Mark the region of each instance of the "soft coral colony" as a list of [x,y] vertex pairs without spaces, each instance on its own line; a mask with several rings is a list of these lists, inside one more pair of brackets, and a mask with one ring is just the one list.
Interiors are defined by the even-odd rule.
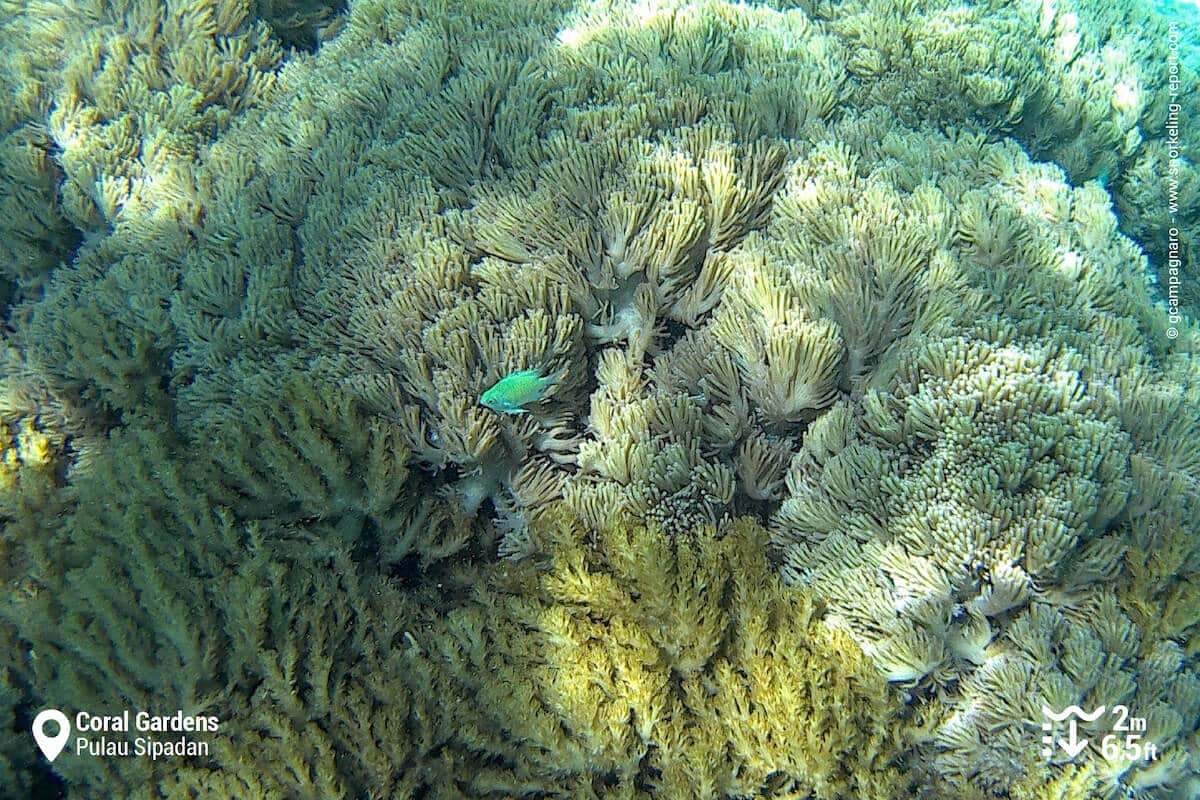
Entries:
[[[196,0],[57,9],[19,2],[4,31],[57,43],[15,55],[23,105],[7,117],[5,182],[19,209],[5,216],[11,328],[3,358],[4,692],[14,723],[37,706],[175,706],[218,714],[228,735],[204,764],[56,763],[51,777],[22,741],[0,742],[4,786],[61,781],[68,796],[410,797],[511,796],[1102,798],[1191,796],[1200,784],[1200,680],[1195,641],[1200,602],[1200,333],[1189,323],[1171,340],[1151,276],[1162,233],[1147,183],[1161,159],[1162,69],[1142,33],[1162,25],[1132,8],[1098,34],[1099,7],[999,3],[968,8],[940,4],[522,3],[253,3]],[[1100,751],[1041,753],[1042,707],[1120,705],[1143,717],[1157,760]]]

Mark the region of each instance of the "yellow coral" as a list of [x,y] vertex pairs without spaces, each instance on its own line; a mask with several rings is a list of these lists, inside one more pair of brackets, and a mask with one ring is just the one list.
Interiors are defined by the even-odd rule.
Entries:
[[[826,627],[808,594],[785,589],[762,557],[765,532],[749,521],[672,537],[645,527],[616,524],[599,532],[594,546],[584,545],[561,516],[545,534],[557,552],[533,595],[511,594],[495,581],[466,608],[421,636],[422,650],[404,657],[414,672],[442,673],[455,683],[475,680],[462,669],[482,658],[497,674],[521,679],[489,690],[500,719],[508,720],[504,739],[453,737],[449,746],[468,761],[457,761],[457,777],[476,792],[493,781],[558,793],[584,782],[603,784],[603,796],[657,795],[678,798],[715,798],[769,792],[811,793],[824,798],[894,798],[907,791],[912,779],[899,764],[906,740],[895,726],[904,706],[848,637]],[[443,703],[426,707],[447,719],[436,728],[485,731],[480,704]],[[506,763],[507,778],[483,770],[486,763]]]

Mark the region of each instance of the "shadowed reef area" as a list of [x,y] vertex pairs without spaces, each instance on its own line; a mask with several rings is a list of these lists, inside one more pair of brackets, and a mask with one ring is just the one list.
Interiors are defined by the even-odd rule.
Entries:
[[[1156,11],[1104,2],[472,1],[6,0],[0,13],[0,295],[6,316],[0,359],[0,798],[664,798],[1190,800],[1200,792],[1200,178],[1196,169],[1200,95],[1170,96],[1174,35]],[[45,709],[215,716],[221,724],[199,757],[104,759],[68,750],[48,764],[27,731]],[[1101,747],[1113,718],[1078,725],[1091,747],[1042,751],[1043,708],[1128,706],[1158,758]],[[535,388],[527,397],[481,406],[481,395],[515,374]]]

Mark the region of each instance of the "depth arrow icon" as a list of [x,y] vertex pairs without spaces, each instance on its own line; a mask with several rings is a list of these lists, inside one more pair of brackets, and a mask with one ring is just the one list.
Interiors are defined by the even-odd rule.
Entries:
[[1070,758],[1074,758],[1087,746],[1088,742],[1087,738],[1081,739],[1077,739],[1077,722],[1074,718],[1069,721],[1069,738],[1066,740],[1059,738],[1057,742]]

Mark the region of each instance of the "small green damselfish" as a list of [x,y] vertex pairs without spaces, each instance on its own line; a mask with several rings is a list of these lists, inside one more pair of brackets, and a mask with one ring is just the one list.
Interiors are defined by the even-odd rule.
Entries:
[[547,398],[557,386],[566,370],[560,370],[552,375],[544,376],[538,371],[533,369],[514,372],[506,376],[482,394],[479,401],[481,405],[498,412],[515,415],[527,413],[525,405],[538,402]]

